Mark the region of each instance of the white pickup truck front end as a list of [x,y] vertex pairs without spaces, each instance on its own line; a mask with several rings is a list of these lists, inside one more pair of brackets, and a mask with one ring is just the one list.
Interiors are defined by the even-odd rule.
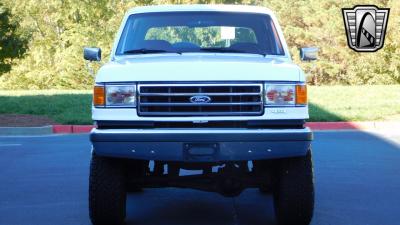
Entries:
[[[91,139],[95,151],[98,155],[150,160],[175,161],[202,161],[217,162],[231,160],[257,160],[306,155],[312,139],[311,130],[303,127],[305,116],[307,116],[306,87],[303,83],[289,82],[284,83],[262,82],[226,81],[224,82],[178,82],[102,83],[95,86],[95,95],[93,114],[98,127],[91,133]],[[219,146],[203,152],[198,152],[191,157],[190,150],[186,146],[205,145]],[[304,113],[299,117],[292,116]],[[102,117],[102,113],[107,117]]]
[[[126,192],[145,188],[172,187],[185,187],[220,193],[225,196],[236,196],[246,188],[258,188],[263,192],[273,192],[278,224],[307,224],[312,220],[314,193],[311,151],[312,131],[304,125],[308,117],[307,88],[304,73],[292,61],[281,30],[274,14],[269,9],[247,6],[228,6],[184,5],[180,6],[159,6],[135,8],[126,14],[116,38],[109,62],[101,67],[96,77],[93,95],[92,118],[96,125],[90,134],[93,150],[90,173],[89,194],[89,207],[93,224],[122,224],[125,216]],[[101,51],[97,48],[85,48],[84,59],[95,61],[101,60]],[[303,48],[300,57],[305,60],[316,60],[316,48]],[[198,170],[201,174],[187,175],[182,170]]]

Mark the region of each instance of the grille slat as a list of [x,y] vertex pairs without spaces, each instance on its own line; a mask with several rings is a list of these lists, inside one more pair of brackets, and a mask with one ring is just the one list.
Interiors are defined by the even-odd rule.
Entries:
[[[200,83],[198,84],[139,84],[138,93],[139,98],[138,105],[138,114],[141,116],[215,116],[248,115],[261,115],[263,112],[262,83],[224,84],[208,84]],[[195,96],[202,96],[208,98],[209,102],[192,102],[191,98]]]
[[244,105],[262,105],[262,102],[246,102],[238,103],[240,102],[224,103],[162,103],[156,102],[158,103],[141,103],[141,106],[225,106]]
[[253,96],[256,94],[254,93],[228,93],[230,92],[224,93],[210,93],[198,92],[196,93],[141,93],[141,96],[186,96],[201,95],[220,96]]

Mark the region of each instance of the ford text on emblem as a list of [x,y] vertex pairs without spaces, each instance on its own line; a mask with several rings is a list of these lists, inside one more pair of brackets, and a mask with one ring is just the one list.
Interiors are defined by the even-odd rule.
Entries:
[[353,8],[354,9],[348,8],[342,9],[343,15],[346,31],[347,39],[349,47],[354,50],[360,52],[373,52],[378,50],[382,48],[384,44],[384,41],[388,18],[390,9],[386,8],[378,8],[377,6],[369,5],[360,5]]
[[208,96],[197,95],[195,96],[190,97],[190,102],[195,103],[207,103],[211,102],[211,98]]

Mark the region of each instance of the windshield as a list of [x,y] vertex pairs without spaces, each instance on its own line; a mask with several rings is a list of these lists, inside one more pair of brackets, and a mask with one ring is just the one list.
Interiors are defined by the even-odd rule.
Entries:
[[271,19],[268,15],[260,14],[240,13],[218,12],[164,12],[162,13],[154,13],[134,14],[129,17],[118,44],[116,55],[142,54],[173,53],[198,52],[244,53],[268,55],[285,55],[275,27]]

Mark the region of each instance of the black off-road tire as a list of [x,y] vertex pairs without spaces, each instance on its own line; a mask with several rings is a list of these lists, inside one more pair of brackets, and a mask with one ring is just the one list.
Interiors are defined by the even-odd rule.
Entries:
[[274,205],[276,217],[279,225],[309,225],[312,219],[314,208],[314,184],[313,171],[312,154],[310,149],[307,155],[303,157],[290,158],[282,160],[279,167],[277,169],[275,176],[275,182],[273,194],[274,198]]
[[126,189],[126,179],[123,164],[120,160],[104,157],[97,156],[93,153],[90,166],[89,189],[89,214],[93,225],[108,225],[112,224],[119,225],[124,223],[126,212],[126,198],[127,194]]

